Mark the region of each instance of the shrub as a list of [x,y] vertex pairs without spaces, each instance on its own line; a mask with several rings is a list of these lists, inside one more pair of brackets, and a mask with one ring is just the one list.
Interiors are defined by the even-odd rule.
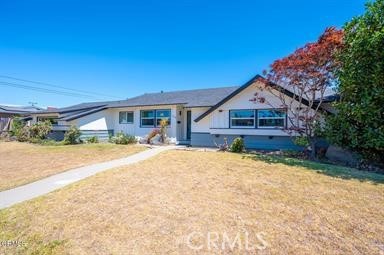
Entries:
[[235,138],[230,146],[229,150],[232,152],[239,153],[244,151],[245,150],[244,141],[241,137],[236,137],[238,138]]
[[92,137],[88,137],[86,140],[87,143],[99,143],[99,140],[97,136],[90,136]]
[[82,143],[81,138],[80,140],[81,133],[79,129],[76,126],[72,125],[66,132],[64,136],[64,144],[77,144]]
[[161,137],[161,141],[163,144],[166,140],[166,134],[167,130],[168,122],[166,119],[162,119],[160,122],[160,127],[159,132]]
[[220,152],[221,151],[227,151],[229,150],[229,146],[227,140],[226,136],[225,138],[224,136],[223,141],[224,141],[223,144],[217,144],[214,140],[214,143]]
[[36,123],[30,126],[26,126],[24,121],[23,121],[19,118],[15,118],[12,123],[11,134],[12,135],[16,137],[17,141],[21,142],[25,142],[40,143],[42,139],[43,140],[46,139],[48,135],[51,131],[52,130],[52,126],[51,122],[47,121],[41,122]]
[[11,128],[10,132],[12,136],[14,136],[18,137],[19,133],[20,131],[21,133],[21,129],[25,126],[25,122],[20,119],[19,117],[15,117],[12,121]]
[[32,125],[29,129],[30,129],[30,138],[44,140],[42,139],[46,139],[47,135],[51,132],[52,128],[52,125],[50,121],[49,120],[45,120],[47,121],[37,123]]
[[120,132],[116,134],[116,135],[112,137],[110,141],[113,143],[118,144],[133,144],[137,142],[136,138],[135,136],[124,134],[121,130]]
[[310,144],[308,137],[302,136],[298,136],[294,138],[293,141],[294,144],[300,146],[304,147],[308,147]]
[[11,136],[9,132],[1,132],[0,135],[0,140],[7,141],[11,141]]
[[147,143],[149,144],[151,139],[157,135],[158,134],[160,134],[160,130],[158,129],[154,129],[148,134]]
[[16,132],[15,131],[15,135],[17,139],[17,141],[22,142],[26,142],[30,140],[30,128],[28,126],[24,126]]

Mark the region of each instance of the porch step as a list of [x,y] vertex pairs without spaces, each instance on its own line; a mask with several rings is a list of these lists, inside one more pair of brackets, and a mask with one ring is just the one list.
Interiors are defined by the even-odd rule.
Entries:
[[180,145],[190,145],[191,141],[189,140],[179,140],[178,143]]

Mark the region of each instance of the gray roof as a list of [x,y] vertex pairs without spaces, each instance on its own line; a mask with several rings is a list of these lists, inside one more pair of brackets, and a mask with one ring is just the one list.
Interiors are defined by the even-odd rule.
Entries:
[[67,107],[55,109],[51,109],[38,112],[41,113],[59,113],[62,115],[72,115],[74,112],[79,113],[102,107],[110,108],[127,107],[140,106],[159,105],[182,104],[188,107],[200,107],[204,106],[209,107],[214,105],[222,99],[237,89],[239,87],[223,87],[219,88],[214,88],[190,90],[174,91],[170,92],[148,93],[125,100],[115,101],[93,102],[83,103]]
[[70,112],[86,110],[96,108],[102,106],[108,105],[112,101],[106,101],[102,102],[90,102],[78,104],[72,106],[60,108],[54,109],[56,108],[51,108],[47,110],[40,111],[39,113],[59,113],[61,114],[70,113]]
[[107,108],[106,106],[100,106],[102,107],[97,107],[87,110],[85,110],[75,111],[68,114],[61,115],[60,119],[62,120],[69,121],[82,117],[87,115],[101,111]]
[[122,107],[137,106],[158,105],[181,104],[185,105],[185,107],[209,107],[214,105],[222,99],[236,90],[238,86],[234,87],[229,87],[211,88],[205,89],[187,90],[167,92],[153,93],[148,93],[121,101],[116,101],[109,104],[108,103],[108,107]]
[[129,107],[142,106],[165,105],[181,104],[187,107],[210,107],[216,104],[221,100],[239,88],[237,85],[232,87],[226,87],[202,89],[174,91],[170,92],[148,93],[125,100],[117,101],[92,102],[84,103],[62,108],[39,111],[40,114],[53,113],[60,113],[60,119],[68,121],[109,108]]
[[41,108],[34,106],[20,106],[4,105],[0,105],[0,113],[11,114],[27,114],[33,112],[40,111],[41,109]]
[[[262,77],[258,74],[242,86],[225,87],[177,91],[153,93],[149,93],[119,101],[90,102],[57,109],[51,109],[38,112],[41,113],[60,113],[60,119],[68,121],[90,114],[109,108],[131,107],[140,106],[169,105],[181,104],[186,107],[211,107],[208,111],[196,119],[195,121],[197,121],[205,116],[222,104],[252,84],[253,82]],[[289,96],[293,96],[293,93],[283,88]]]

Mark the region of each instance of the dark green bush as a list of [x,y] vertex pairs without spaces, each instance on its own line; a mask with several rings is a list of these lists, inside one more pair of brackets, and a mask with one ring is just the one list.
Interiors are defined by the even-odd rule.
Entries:
[[236,137],[238,138],[235,138],[230,146],[229,150],[232,152],[239,153],[243,152],[245,149],[245,147],[243,139],[240,137]]
[[19,133],[20,131],[21,133],[21,129],[25,126],[25,122],[20,119],[19,117],[15,117],[12,121],[10,133],[13,137],[14,136],[18,137]]
[[300,146],[304,147],[308,147],[310,144],[308,137],[302,136],[298,136],[293,139],[294,144]]
[[125,134],[122,132],[120,132],[118,133],[110,139],[111,142],[117,144],[133,144],[137,142],[135,136]]
[[82,143],[81,138],[80,140],[81,132],[76,126],[72,125],[66,132],[64,136],[64,144],[77,144]]
[[384,165],[384,113],[383,109],[384,101],[384,7],[384,0],[375,0],[368,3],[364,14],[353,19],[344,26],[344,41],[345,45],[339,55],[339,60],[342,66],[337,74],[339,81],[338,91],[340,95],[340,101],[335,104],[337,114],[328,116],[326,129],[327,137],[332,143],[344,148],[361,154],[369,162],[375,162]]

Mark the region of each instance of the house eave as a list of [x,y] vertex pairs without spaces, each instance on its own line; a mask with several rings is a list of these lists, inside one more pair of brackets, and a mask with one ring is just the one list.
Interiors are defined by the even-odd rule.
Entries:
[[229,95],[220,101],[194,120],[194,122],[198,122],[205,117],[211,113],[219,107],[231,99],[245,89],[251,85],[256,81],[261,78],[264,78],[260,75],[258,74],[237,89]]
[[[255,76],[240,87],[232,93],[213,106],[194,120],[194,122],[198,122],[207,116],[222,105],[228,101],[258,80],[268,85],[268,86],[281,92],[287,96],[292,98],[295,100],[299,100],[299,96],[277,84],[271,82],[266,80],[265,78],[258,74]],[[309,101],[304,98],[301,98],[301,103],[302,103],[307,106],[311,105],[310,104]],[[317,106],[317,103],[311,106],[314,110]],[[330,111],[326,109],[322,109],[322,110],[328,113],[332,113]]]

